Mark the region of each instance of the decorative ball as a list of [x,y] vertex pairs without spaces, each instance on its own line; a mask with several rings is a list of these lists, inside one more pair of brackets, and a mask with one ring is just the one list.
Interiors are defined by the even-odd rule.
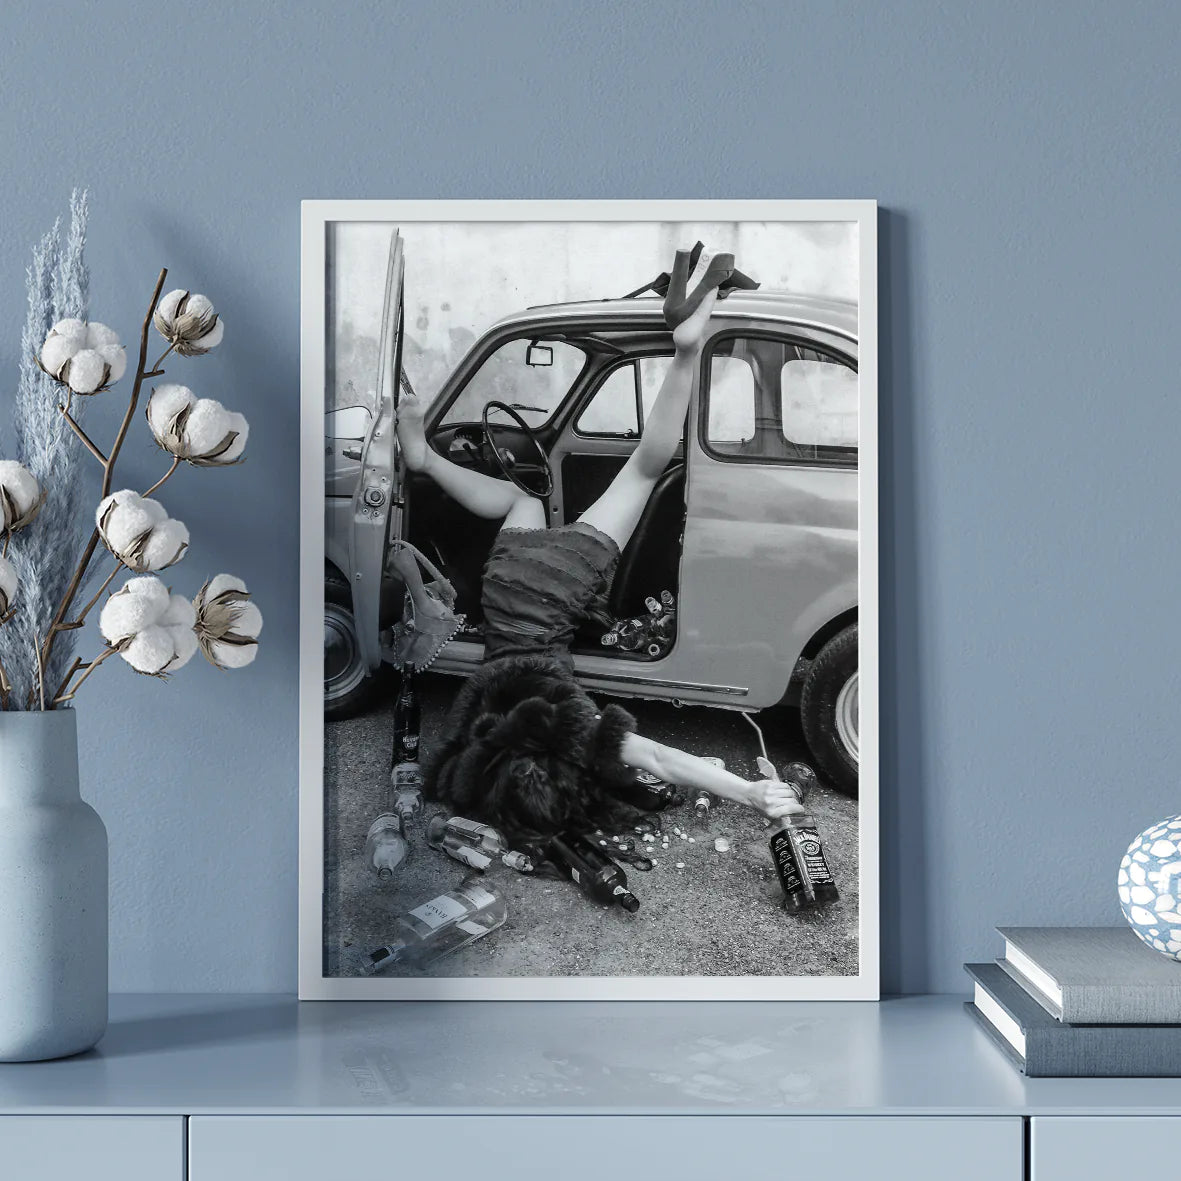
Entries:
[[1119,899],[1124,914],[1135,933],[1146,944],[1170,958],[1181,960],[1181,815],[1167,818],[1148,828],[1133,840],[1121,863],[1117,878]]

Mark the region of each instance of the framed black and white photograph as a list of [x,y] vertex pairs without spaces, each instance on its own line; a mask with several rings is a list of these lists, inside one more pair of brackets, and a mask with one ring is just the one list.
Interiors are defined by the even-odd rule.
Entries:
[[679,998],[874,999],[878,993],[878,724],[876,203],[869,201],[315,201],[303,203],[302,316],[300,997],[307,998]]

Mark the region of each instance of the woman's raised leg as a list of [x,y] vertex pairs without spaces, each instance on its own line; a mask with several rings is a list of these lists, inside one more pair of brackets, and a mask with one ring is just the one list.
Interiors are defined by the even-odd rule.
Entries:
[[699,361],[705,330],[717,298],[716,290],[710,290],[690,317],[676,327],[673,336],[676,352],[657,397],[645,421],[642,436],[631,456],[606,490],[578,519],[611,536],[622,550],[631,536],[655,484],[673,457],[682,438],[692,388]]
[[541,503],[511,483],[455,464],[440,455],[428,445],[422,425],[426,407],[416,395],[403,390],[397,414],[397,431],[402,456],[409,470],[426,474],[441,488],[475,515],[489,519],[504,519],[504,524],[513,527],[539,528],[545,526],[545,515]]

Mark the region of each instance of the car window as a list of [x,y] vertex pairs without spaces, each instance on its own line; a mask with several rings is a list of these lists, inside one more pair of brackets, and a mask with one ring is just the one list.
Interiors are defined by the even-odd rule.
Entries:
[[782,427],[784,435],[796,448],[806,452],[810,458],[843,461],[856,458],[858,438],[858,376],[848,365],[810,350],[799,349],[800,356],[788,359],[781,370]]
[[505,342],[489,355],[471,377],[442,420],[444,424],[480,421],[485,404],[491,400],[501,401],[512,406],[531,427],[544,425],[561,404],[585,365],[586,355],[583,350],[564,341],[519,338]]
[[715,339],[708,352],[707,387],[704,393],[704,446],[718,458],[746,461],[855,465],[857,460],[858,403],[857,372],[846,359],[768,334],[726,335]]
[[576,422],[575,429],[579,434],[637,437],[640,429],[637,407],[636,388],[636,366],[634,362],[628,362],[612,370],[589,402]]
[[727,342],[732,351],[723,352],[720,345],[710,360],[707,437],[709,442],[718,451],[736,451],[753,440],[755,429],[755,374],[748,355],[740,348],[742,341]]
[[637,409],[636,394],[638,381],[642,413],[645,418],[658,394],[672,360],[671,356],[641,357],[613,368],[576,422],[575,429],[579,434],[635,437],[642,432],[643,421]]

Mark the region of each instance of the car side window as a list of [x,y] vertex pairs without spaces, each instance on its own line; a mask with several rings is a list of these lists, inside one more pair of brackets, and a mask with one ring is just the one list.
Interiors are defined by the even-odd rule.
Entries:
[[856,370],[848,360],[781,337],[753,332],[749,335],[728,334],[715,338],[708,350],[703,408],[703,446],[716,458],[724,460],[855,466],[857,461],[858,389]]
[[807,349],[796,349],[800,355],[788,358],[781,370],[782,429],[785,437],[807,458],[838,463],[856,462],[858,439],[858,375],[852,368],[836,359]]
[[630,361],[612,370],[586,406],[574,426],[579,434],[636,437],[640,432],[636,385],[637,373],[635,361]]
[[633,438],[642,434],[643,422],[658,394],[672,359],[669,355],[630,359],[612,370],[576,420],[575,429],[579,434]]

